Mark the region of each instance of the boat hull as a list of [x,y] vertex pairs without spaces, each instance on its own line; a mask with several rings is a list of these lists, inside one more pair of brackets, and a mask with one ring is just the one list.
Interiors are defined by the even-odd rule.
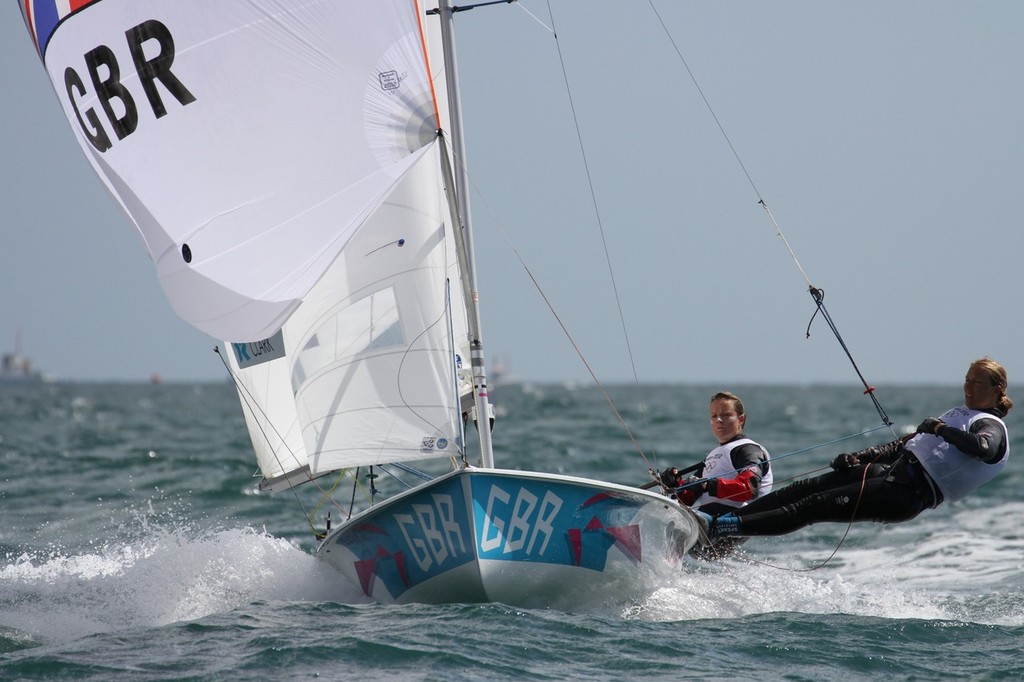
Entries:
[[698,539],[698,524],[692,513],[669,498],[649,491],[582,478],[506,470],[466,469],[452,472],[371,508],[332,531],[319,547],[317,554],[348,577],[367,597],[382,603],[440,603],[495,602],[524,607],[578,608],[634,600],[656,588],[667,573],[678,570],[682,558]]

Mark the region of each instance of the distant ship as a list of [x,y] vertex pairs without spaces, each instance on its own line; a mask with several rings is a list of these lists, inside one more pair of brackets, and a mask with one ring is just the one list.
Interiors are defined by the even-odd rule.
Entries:
[[20,352],[20,337],[16,339],[14,352],[3,354],[0,364],[0,383],[35,383],[44,381],[44,376],[33,368],[30,359]]
[[501,358],[496,358],[492,365],[489,377],[491,386],[518,384],[520,380],[511,374],[507,365]]

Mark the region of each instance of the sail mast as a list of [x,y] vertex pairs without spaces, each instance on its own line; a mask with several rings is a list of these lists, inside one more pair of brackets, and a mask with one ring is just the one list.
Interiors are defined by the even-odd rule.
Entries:
[[490,425],[490,410],[479,308],[479,292],[477,283],[470,218],[468,180],[466,172],[466,163],[453,22],[453,11],[448,0],[438,0],[438,5],[449,107],[453,153],[455,158],[454,169],[461,239],[455,241],[464,248],[467,267],[466,279],[469,289],[465,294],[467,307],[470,311],[469,320],[471,359],[474,382],[474,392],[482,465],[487,468],[493,468],[494,464]]

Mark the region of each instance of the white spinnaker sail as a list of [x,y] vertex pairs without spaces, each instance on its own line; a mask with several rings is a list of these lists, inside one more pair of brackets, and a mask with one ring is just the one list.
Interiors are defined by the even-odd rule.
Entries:
[[[440,154],[448,153],[435,134],[438,124],[424,50],[423,8],[414,0],[307,0],[298,4],[263,0],[107,0],[66,4],[49,0],[29,0],[21,5],[66,113],[90,163],[133,222],[156,265],[158,277],[173,308],[184,319],[214,337],[228,339],[224,354],[237,376],[239,392],[261,469],[267,481],[284,487],[345,466],[450,455],[458,450],[460,409],[453,362],[469,364],[466,320],[449,211],[442,189]],[[447,105],[440,58],[433,73],[441,106]]]
[[344,245],[414,161],[413,153],[433,140],[437,124],[421,39],[419,8],[414,0],[308,0],[282,3],[276,0],[108,0],[82,4],[29,0],[22,5],[59,99],[89,161],[134,223],[156,265],[159,281],[176,313],[213,337],[250,341],[272,336],[336,259]]

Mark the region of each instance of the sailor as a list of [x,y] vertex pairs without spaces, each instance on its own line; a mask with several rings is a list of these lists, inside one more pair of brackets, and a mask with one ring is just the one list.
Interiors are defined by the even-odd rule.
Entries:
[[[710,404],[710,421],[712,432],[720,444],[707,455],[692,477],[684,479],[675,467],[664,470],[661,474],[662,483],[680,503],[693,507],[711,515],[718,515],[738,509],[771,490],[773,477],[770,465],[770,455],[764,447],[746,436],[743,430],[747,418],[741,398],[730,392],[720,392],[712,396]],[[732,551],[740,543],[732,541],[717,543],[713,552],[707,547],[698,547],[696,554],[702,558],[714,558]]]
[[832,472],[796,482],[741,508],[719,516],[704,516],[711,537],[785,534],[818,522],[848,523],[854,521],[898,522],[910,520],[926,509],[934,508],[945,500],[960,500],[997,475],[1005,467],[1009,454],[1008,432],[1003,419],[1014,403],[1007,395],[1007,374],[1001,364],[986,356],[971,363],[964,382],[964,404],[949,410],[937,418],[925,418],[913,434],[851,454],[842,453],[831,462]]

